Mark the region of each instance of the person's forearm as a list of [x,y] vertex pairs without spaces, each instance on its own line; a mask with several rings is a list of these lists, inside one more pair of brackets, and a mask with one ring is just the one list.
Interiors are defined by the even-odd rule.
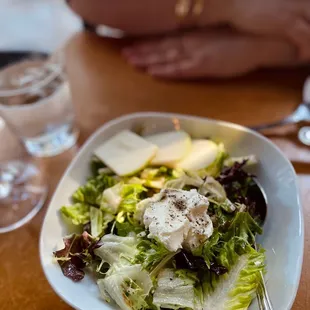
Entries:
[[101,24],[120,29],[129,34],[136,35],[153,34],[176,30],[178,26],[178,22],[174,13],[175,0],[165,0],[164,5],[158,5],[158,0],[131,1],[117,0],[103,0],[99,1],[93,0],[71,0],[70,5],[74,11],[80,15],[84,20],[92,24]]
[[129,34],[134,35],[139,35],[158,34],[173,31],[183,27],[188,27],[214,25],[222,21],[225,22],[226,0],[204,0],[204,8],[202,14],[198,17],[191,17],[190,14],[183,20],[177,17],[175,11],[176,5],[178,0],[137,0],[133,1],[117,0],[87,0],[70,0],[69,3],[73,10],[89,23],[94,24],[103,24],[115,28],[120,29]]

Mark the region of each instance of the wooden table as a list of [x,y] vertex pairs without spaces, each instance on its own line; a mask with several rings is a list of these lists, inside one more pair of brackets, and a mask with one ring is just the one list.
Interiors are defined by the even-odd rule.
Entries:
[[[198,115],[230,121],[246,125],[253,125],[282,118],[291,112],[301,99],[301,91],[303,82],[310,70],[306,68],[298,70],[275,72],[261,72],[244,78],[224,81],[207,81],[192,83],[180,83],[155,80],[141,72],[136,71],[125,63],[118,52],[118,46],[89,34],[79,34],[70,41],[67,47],[67,67],[77,114],[77,122],[81,130],[80,145],[97,128],[107,121],[120,115],[137,111],[157,111],[174,112]],[[41,226],[48,202],[42,211],[27,225],[16,231],[0,236],[0,309],[71,309],[53,291],[46,280],[41,269],[38,250],[38,243]],[[306,224],[310,219],[310,148],[299,144],[296,139],[296,132],[289,129],[272,133],[271,138],[287,155],[293,162],[299,177]],[[310,231],[306,225],[304,266],[298,295],[293,310],[310,310],[310,293]],[[76,152],[77,147],[59,156],[42,161],[41,165],[45,170],[50,188],[50,197],[64,170]]]

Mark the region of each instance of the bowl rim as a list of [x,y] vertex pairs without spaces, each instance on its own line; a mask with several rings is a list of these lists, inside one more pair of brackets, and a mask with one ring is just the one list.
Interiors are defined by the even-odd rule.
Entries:
[[206,121],[210,123],[214,123],[239,130],[243,132],[250,133],[261,139],[266,143],[274,148],[285,160],[287,165],[292,171],[294,176],[294,180],[297,190],[296,195],[298,205],[298,219],[300,227],[301,247],[301,262],[297,270],[297,281],[292,293],[287,310],[291,309],[295,301],[299,287],[304,259],[304,218],[303,207],[301,202],[300,189],[296,172],[291,162],[280,148],[270,140],[258,132],[244,126],[230,122],[215,119],[211,119],[207,117],[197,116],[188,114],[157,112],[148,112],[138,112],[122,115],[106,122],[92,133],[82,145],[64,172],[57,185],[46,209],[40,232],[39,245],[40,265],[48,282],[58,296],[64,300],[71,306],[76,309],[78,307],[69,301],[50,279],[48,274],[45,269],[44,265],[43,248],[43,231],[47,218],[48,213],[55,197],[56,193],[61,186],[67,174],[78,159],[81,153],[85,151],[94,140],[110,127],[128,120],[151,117],[172,118]]

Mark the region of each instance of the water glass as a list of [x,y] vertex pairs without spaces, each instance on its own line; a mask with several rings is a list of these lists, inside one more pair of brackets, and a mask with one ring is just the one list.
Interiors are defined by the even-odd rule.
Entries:
[[39,157],[44,157],[57,155],[71,147],[75,144],[78,136],[78,132],[74,124],[74,113],[69,86],[64,72],[62,62],[58,60],[47,61],[43,59],[35,60],[25,60],[10,66],[0,72],[0,113],[9,127],[20,137],[29,153],[34,156]]
[[35,157],[46,157],[58,155],[74,145],[78,136],[78,132],[74,125],[74,115],[69,86],[64,72],[63,63],[58,56],[47,60],[38,58],[24,60],[9,66],[0,71],[0,131],[8,126],[18,139],[21,146],[19,152],[11,153],[7,156],[11,140],[6,140],[9,136],[0,134],[2,150],[0,156],[0,233],[8,232],[22,226],[33,218],[42,207],[47,196],[47,186],[44,178],[44,174],[35,162]]

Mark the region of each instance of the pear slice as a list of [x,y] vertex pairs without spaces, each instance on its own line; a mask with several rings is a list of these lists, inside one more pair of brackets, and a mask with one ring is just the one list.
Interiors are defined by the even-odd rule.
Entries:
[[112,170],[119,176],[124,176],[131,175],[139,171],[145,167],[154,157],[158,149],[156,145],[152,144],[136,134],[128,130],[126,130],[119,133],[107,141],[102,145],[95,150],[95,155],[99,158]]
[[212,141],[208,140],[192,140],[192,147],[191,151],[188,156],[187,156],[177,164],[177,168],[185,169],[183,170],[188,171],[197,171],[201,169],[207,168],[209,166],[214,162],[217,157],[218,152],[218,148],[217,144]]
[[191,138],[186,132],[182,131],[174,131],[170,132],[162,133],[145,137],[146,140],[151,143],[157,145],[158,151],[150,164],[157,165],[165,165],[171,167],[175,167],[177,163],[181,160],[187,155],[188,155],[191,149]]

